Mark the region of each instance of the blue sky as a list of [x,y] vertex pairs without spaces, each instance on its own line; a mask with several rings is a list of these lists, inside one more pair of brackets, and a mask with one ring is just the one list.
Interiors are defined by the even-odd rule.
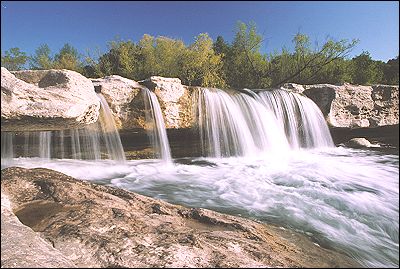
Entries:
[[206,31],[214,40],[221,34],[229,43],[233,38],[237,21],[248,22],[252,21],[256,23],[258,31],[264,35],[265,41],[262,48],[263,53],[279,50],[284,46],[292,48],[291,40],[298,31],[308,34],[313,42],[318,41],[321,45],[328,35],[336,40],[358,38],[360,42],[350,55],[358,55],[364,50],[369,51],[373,59],[386,61],[397,56],[399,52],[399,2],[368,1],[364,2],[356,1],[317,2],[295,1],[268,2],[256,1],[181,1],[145,1],[141,2],[93,1],[42,1],[1,1],[1,48],[3,52],[12,47],[18,47],[29,55],[41,44],[47,43],[55,54],[67,41],[83,53],[88,49],[92,51],[98,46],[103,53],[107,48],[107,42],[113,40],[117,36],[124,40],[130,39],[136,42],[146,33],[155,36],[161,35],[181,39],[187,44],[192,43],[198,34]]

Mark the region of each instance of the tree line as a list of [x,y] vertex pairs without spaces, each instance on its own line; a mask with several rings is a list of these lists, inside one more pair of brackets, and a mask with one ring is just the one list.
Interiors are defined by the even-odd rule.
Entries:
[[108,43],[107,51],[102,54],[99,50],[82,55],[71,45],[67,43],[54,56],[46,43],[38,47],[33,55],[28,56],[18,48],[12,48],[1,54],[1,65],[10,70],[19,70],[24,68],[28,65],[30,69],[67,69],[76,71],[87,77],[96,78],[111,75],[118,75],[138,81],[152,76],[177,77],[181,79],[183,84],[195,86],[242,89],[240,88],[262,88],[277,87],[287,82],[292,82],[302,84],[312,84],[321,83],[340,84],[346,82],[365,85],[376,84],[399,84],[399,56],[386,62],[373,60],[368,51],[364,51],[360,54],[350,59],[349,54],[357,44],[358,40],[342,40],[336,41],[329,38],[321,45],[312,45],[308,35],[301,33],[297,33],[292,40],[294,47],[292,51],[284,47],[279,51],[266,54],[261,52],[261,46],[264,41],[262,35],[258,34],[255,23],[246,24],[239,21],[234,38],[231,43],[226,42],[222,36],[218,36],[214,42],[207,33],[202,33],[197,36],[192,44],[187,45],[181,40],[161,36],[155,37],[146,34],[136,43],[130,40],[126,41],[117,39]]

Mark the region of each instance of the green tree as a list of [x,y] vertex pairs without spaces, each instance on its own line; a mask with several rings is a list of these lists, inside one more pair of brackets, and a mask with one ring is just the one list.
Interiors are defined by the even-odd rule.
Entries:
[[[354,39],[350,42],[344,39],[339,41],[336,41],[329,39],[323,44],[321,48],[312,49],[308,39],[305,35],[298,33],[293,40],[295,44],[295,51],[291,57],[288,55],[284,58],[286,62],[290,67],[285,76],[273,81],[272,86],[279,86],[287,82],[293,82],[305,84],[313,83],[327,68],[342,68],[344,69],[335,71],[339,75],[345,72],[345,65],[334,65],[347,57],[349,53],[358,42],[359,41]],[[332,80],[340,80],[340,78],[336,77]],[[282,66],[282,64],[278,62],[278,66]],[[277,69],[273,65],[272,70]],[[324,81],[325,83],[329,83],[331,81]]]
[[236,34],[228,54],[225,56],[224,69],[227,79],[228,85],[233,88],[260,88],[269,86],[270,80],[266,73],[268,70],[268,62],[266,56],[260,53],[260,49],[262,41],[262,36],[258,34],[254,23],[247,24],[240,22],[238,22]]
[[384,82],[387,84],[394,84],[398,85],[399,83],[399,56],[396,56],[398,57],[388,60],[384,68]]
[[51,51],[48,45],[46,44],[41,44],[35,51],[35,55],[31,56],[29,60],[31,69],[49,69],[53,68],[54,64],[52,59],[50,55]]
[[222,36],[218,36],[216,40],[213,45],[214,52],[218,55],[220,55],[223,57],[229,53],[230,46],[227,44]]
[[188,47],[185,51],[184,57],[182,57],[182,75],[182,81],[188,85],[192,85],[208,87],[219,87],[221,88],[226,86],[223,76],[223,70],[222,55],[216,54],[213,48],[213,41],[205,32],[196,37],[195,42]]
[[13,47],[15,48],[10,48],[9,50],[5,51],[4,56],[2,53],[1,58],[1,66],[6,68],[11,71],[20,70],[24,67],[28,60],[28,56],[26,56],[26,53],[21,51],[18,47]]
[[361,84],[368,84],[372,75],[373,61],[370,56],[369,52],[365,51],[363,51],[360,55],[353,57],[351,61],[351,71],[350,69],[352,79],[352,83],[363,85]]
[[60,50],[58,54],[55,55],[54,60],[54,68],[59,69],[66,69],[75,71],[80,72],[82,72],[82,63],[81,63],[78,51],[72,46],[70,44],[66,43]]

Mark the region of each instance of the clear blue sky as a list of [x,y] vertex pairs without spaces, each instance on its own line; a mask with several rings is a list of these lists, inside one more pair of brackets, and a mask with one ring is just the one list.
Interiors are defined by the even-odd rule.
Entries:
[[161,35],[181,39],[189,45],[199,33],[207,32],[214,40],[221,34],[229,43],[233,38],[237,21],[249,22],[254,21],[266,40],[262,48],[263,52],[271,52],[275,49],[279,50],[284,46],[290,49],[293,36],[299,31],[309,35],[312,41],[323,42],[328,35],[336,40],[357,38],[361,41],[350,56],[358,55],[364,50],[369,51],[373,59],[386,61],[397,56],[399,52],[399,1],[385,2],[378,1],[360,2],[356,1],[318,2],[293,2],[223,1],[219,2],[197,1],[127,2],[105,1],[82,2],[52,1],[37,2],[1,1],[1,48],[3,52],[12,47],[19,47],[29,55],[41,44],[47,43],[55,54],[66,42],[70,43],[83,53],[88,49],[93,51],[98,46],[104,53],[107,47],[106,43],[118,36],[124,40],[130,39],[136,42],[146,33],[155,36]]

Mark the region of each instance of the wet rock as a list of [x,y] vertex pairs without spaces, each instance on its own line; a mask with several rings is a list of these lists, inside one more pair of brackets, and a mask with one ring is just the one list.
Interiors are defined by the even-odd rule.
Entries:
[[346,146],[354,148],[366,148],[375,147],[379,147],[379,145],[373,144],[365,138],[353,138],[344,144],[346,145]]
[[338,128],[342,127],[349,128],[377,127],[382,126],[399,124],[399,86],[381,85],[365,86],[357,85],[353,85],[346,83],[342,85],[321,84],[309,85],[299,85],[291,83],[283,86],[287,89],[302,93],[314,101],[318,105],[325,117],[329,126]]
[[196,87],[188,87],[181,84],[181,80],[177,78],[167,78],[156,76],[149,77],[151,78],[139,82],[155,93],[159,101],[165,121],[166,128],[185,128],[192,127],[193,123],[191,90]]
[[[28,226],[60,252],[60,259],[65,257],[76,266],[89,267],[339,267],[358,266],[352,260],[341,254],[316,246],[304,236],[283,231],[275,227],[242,218],[219,213],[204,209],[183,207],[113,187],[97,185],[75,179],[58,172],[43,168],[31,169],[12,167],[2,170],[1,191],[11,202],[9,207],[24,225]],[[2,264],[10,258],[11,253],[3,254],[3,239],[13,241],[20,254],[30,251],[23,241],[15,240],[19,236],[17,231],[10,231],[2,237]],[[19,264],[29,264],[30,260],[21,255]],[[6,218],[14,217],[11,213]]]
[[106,100],[112,112],[118,129],[124,129],[145,128],[144,98],[142,92],[141,93],[143,87],[137,82],[117,75],[113,75],[102,78],[92,79],[93,84],[97,92],[100,92]]
[[2,66],[1,71],[1,131],[36,131],[59,130],[74,128],[80,128],[97,121],[99,115],[100,103],[93,86],[90,80],[76,72],[67,70],[40,70],[36,71],[30,70],[17,72],[17,76],[26,80],[19,79]]

